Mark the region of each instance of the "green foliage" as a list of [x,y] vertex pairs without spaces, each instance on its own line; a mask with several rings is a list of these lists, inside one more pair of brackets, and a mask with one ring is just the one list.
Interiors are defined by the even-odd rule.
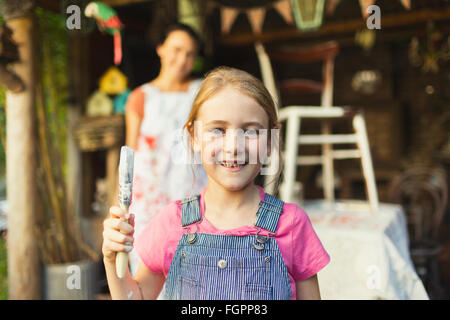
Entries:
[[2,237],[0,235],[0,300],[7,300],[8,296],[7,277],[7,257],[6,244],[6,240]]
[[[65,29],[64,16],[49,12],[40,8],[36,8],[36,13],[39,29],[39,57],[37,58],[40,75],[40,79],[36,80],[42,87],[44,105],[48,116],[51,139],[52,142],[61,155],[61,163],[64,171],[66,143],[66,127],[67,93],[67,34]],[[5,96],[5,88],[0,85],[0,135],[3,135],[0,140],[0,198],[5,198],[5,190],[2,190],[2,184],[6,171],[6,166],[5,147],[1,141],[5,139],[6,127]],[[0,236],[0,300],[4,300],[8,298],[7,278],[7,258],[6,241]],[[3,19],[0,15],[0,24],[3,23]]]
[[68,96],[67,71],[67,33],[65,27],[65,23],[64,16],[47,11],[40,8],[36,8],[36,12],[39,28],[39,37],[41,61],[40,66],[41,82],[44,102],[49,122],[50,135],[55,148],[61,156],[60,162],[65,176],[66,171],[66,131],[67,127],[66,123],[67,101]]
[[[5,132],[6,124],[5,102],[5,92],[4,88],[0,86],[0,125],[2,130],[0,130],[1,132]],[[2,142],[2,139],[0,139],[0,179],[5,175],[6,169],[5,147]],[[0,198],[3,196],[1,188],[0,189]],[[1,185],[1,181],[0,180],[0,185]]]
[[[0,134],[5,131],[6,125],[5,102],[5,92],[4,88],[0,85]],[[2,181],[1,181],[4,176],[6,171],[5,152],[5,147],[0,138],[0,198],[4,197],[4,190],[2,190],[1,185],[2,185]],[[4,23],[3,22],[3,18],[0,14],[0,24]],[[0,0],[0,7],[2,4],[2,0]]]

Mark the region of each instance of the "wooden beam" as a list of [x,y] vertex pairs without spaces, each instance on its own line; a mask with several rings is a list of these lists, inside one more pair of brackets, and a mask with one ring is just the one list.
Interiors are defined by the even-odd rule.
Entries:
[[[273,31],[269,31],[258,34],[249,33],[245,34],[236,34],[222,35],[219,40],[219,44],[232,46],[247,45],[256,42],[266,42],[290,39],[311,39],[328,36],[334,36],[347,33],[353,33],[357,30],[366,28],[366,21],[362,18],[345,21],[337,21],[324,24],[318,31],[302,32],[294,27],[287,27],[283,29]],[[450,19],[450,6],[439,10],[426,9],[390,15],[381,17],[381,30],[390,28],[402,27],[424,23],[429,20],[438,21]]]
[[[52,11],[56,13],[60,13],[64,12],[63,7],[62,9],[62,4],[60,1],[50,0],[36,0],[36,5],[50,11]],[[139,3],[149,2],[155,0],[103,0],[102,2],[110,6],[115,7],[122,6]],[[79,3],[79,5],[84,5],[88,3],[87,1],[83,3],[83,2],[80,1],[76,2],[76,1],[72,3],[75,4]],[[65,2],[67,2],[67,6],[71,4],[70,0]]]
[[[47,0],[36,0],[36,6],[40,7],[47,10],[51,11],[55,13],[61,13],[65,12],[62,7],[62,3],[61,1]],[[67,2],[67,6],[71,3]]]
[[113,7],[118,6],[122,6],[139,3],[148,2],[150,1],[148,0],[103,0],[102,2],[108,5]]

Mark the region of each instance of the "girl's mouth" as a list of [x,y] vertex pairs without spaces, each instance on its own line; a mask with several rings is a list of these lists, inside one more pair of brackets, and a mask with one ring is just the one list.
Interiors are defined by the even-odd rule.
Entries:
[[248,164],[246,163],[240,164],[236,162],[218,162],[220,165],[228,170],[233,171],[238,171],[245,167]]

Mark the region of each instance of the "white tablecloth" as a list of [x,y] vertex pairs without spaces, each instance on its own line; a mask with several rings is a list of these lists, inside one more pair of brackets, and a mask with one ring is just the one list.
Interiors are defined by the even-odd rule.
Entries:
[[416,273],[409,254],[408,239],[405,216],[400,206],[392,204],[380,204],[379,212],[374,215],[370,213],[367,206],[363,201],[351,201],[328,204],[324,201],[305,201],[301,206],[307,213],[317,234],[331,258],[329,265],[319,272],[318,276],[321,295],[323,299],[429,299],[420,279]]

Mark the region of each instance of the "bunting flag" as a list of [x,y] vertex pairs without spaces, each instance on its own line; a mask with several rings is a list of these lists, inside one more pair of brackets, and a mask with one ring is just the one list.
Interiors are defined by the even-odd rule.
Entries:
[[230,30],[235,20],[239,13],[239,10],[234,8],[226,7],[222,7],[221,10],[221,29],[222,33],[228,33]]
[[369,14],[367,10],[367,8],[375,3],[375,0],[359,0],[359,1],[361,8],[363,17],[366,18],[370,15]]
[[[359,0],[359,1],[364,18],[367,18],[369,14],[367,11],[367,7],[374,4],[375,2],[375,0]],[[411,8],[411,0],[400,0],[400,1],[404,8],[405,8],[408,10],[412,9]],[[329,0],[329,6],[332,6],[331,2],[337,2],[336,5],[341,1],[339,0]],[[333,9],[333,13],[334,11],[335,5]],[[327,9],[328,11],[328,7],[327,5]]]
[[288,24],[294,24],[290,2],[289,0],[280,0],[260,7],[256,7],[245,9],[223,6],[211,1],[209,6],[207,6],[208,13],[209,11],[210,13],[215,6],[220,6],[221,24],[221,29],[222,33],[229,33],[232,27],[234,22],[239,14],[245,11],[251,25],[253,32],[258,33],[262,33],[262,28],[266,14],[267,10],[273,7],[282,17]]
[[292,24],[294,23],[292,13],[291,5],[289,0],[281,0],[274,3],[273,6],[288,24]]
[[264,20],[266,12],[266,9],[263,7],[257,7],[259,8],[255,8],[248,10],[247,11],[247,15],[251,25],[254,33],[261,33]]
[[402,4],[406,9],[410,10],[411,8],[411,0],[400,0]]
[[[229,33],[238,15],[242,12],[246,13],[251,25],[253,32],[257,33],[261,33],[267,10],[273,8],[277,11],[288,24],[293,24],[294,22],[290,0],[279,0],[260,7],[255,7],[247,9],[223,6],[213,1],[208,1],[207,6],[207,12],[211,12],[214,8],[218,6],[220,7],[221,22],[221,29],[222,33]],[[341,1],[341,0],[326,0],[326,15],[332,15]],[[363,17],[368,18],[369,14],[366,9],[371,5],[375,4],[376,0],[359,0]],[[403,7],[410,11],[411,8],[411,0],[400,0]]]

